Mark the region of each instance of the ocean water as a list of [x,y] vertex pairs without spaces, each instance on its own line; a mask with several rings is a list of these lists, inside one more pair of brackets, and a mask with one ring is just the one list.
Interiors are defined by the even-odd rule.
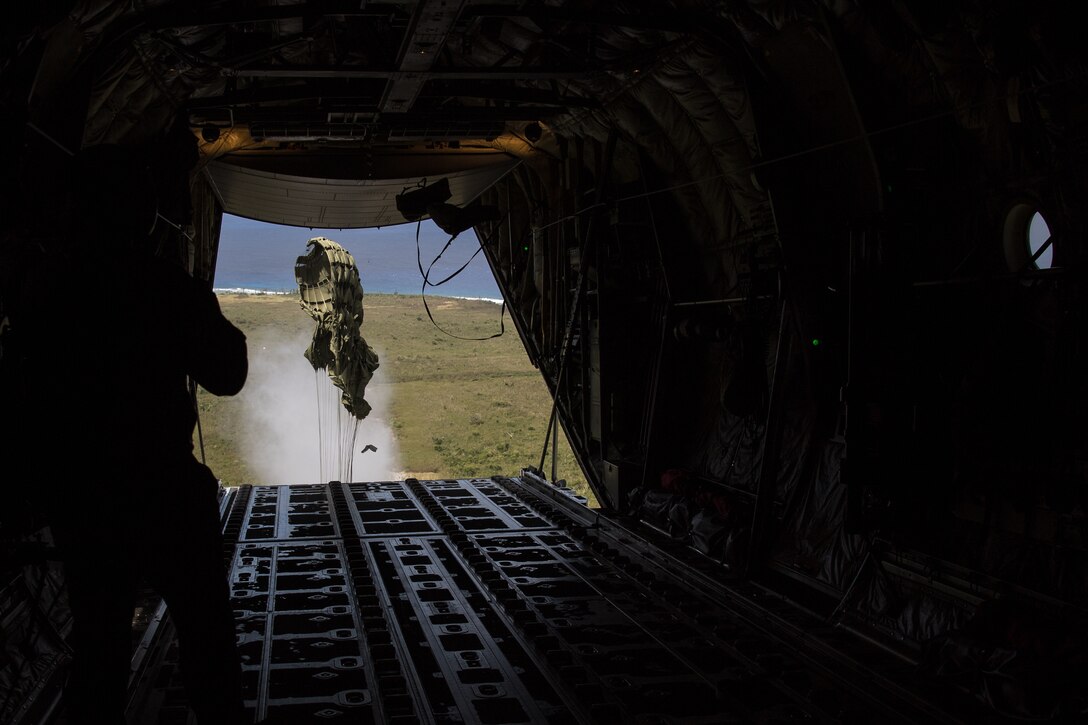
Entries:
[[[306,243],[311,237],[323,236],[339,243],[353,255],[357,263],[365,293],[419,294],[422,287],[416,252],[416,223],[362,230],[308,229],[275,225],[225,214],[214,282],[215,289],[240,289],[260,291],[295,291],[294,266],[297,257],[306,253]],[[466,297],[499,300],[502,296],[482,251],[462,273],[442,286],[427,288],[428,296]],[[428,278],[433,281],[441,280],[461,266],[480,247],[475,234],[470,230],[458,236],[434,266]],[[420,226],[419,243],[424,271],[450,238],[428,219]]]

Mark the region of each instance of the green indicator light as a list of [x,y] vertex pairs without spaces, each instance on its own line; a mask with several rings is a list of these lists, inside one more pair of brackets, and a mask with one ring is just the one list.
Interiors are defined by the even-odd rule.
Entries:
[[527,246],[523,246],[523,251],[528,251],[529,249],[529,247]]
[[816,338],[812,339],[811,344],[814,346],[819,346],[821,343],[820,339]]

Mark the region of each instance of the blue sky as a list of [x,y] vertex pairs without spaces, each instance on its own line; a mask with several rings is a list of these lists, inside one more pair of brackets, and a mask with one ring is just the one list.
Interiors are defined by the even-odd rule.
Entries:
[[[306,240],[316,236],[324,236],[341,244],[356,258],[365,291],[419,294],[422,284],[416,258],[416,223],[373,229],[310,229],[270,224],[224,214],[215,284],[216,288],[239,287],[279,290],[292,288],[294,259],[305,253]],[[502,297],[482,252],[463,273],[443,287],[428,290],[428,294],[496,298]],[[476,236],[470,231],[458,236],[431,273],[431,280],[442,279],[464,263],[478,247]],[[428,220],[420,226],[420,243],[424,268],[444,246],[449,237]]]

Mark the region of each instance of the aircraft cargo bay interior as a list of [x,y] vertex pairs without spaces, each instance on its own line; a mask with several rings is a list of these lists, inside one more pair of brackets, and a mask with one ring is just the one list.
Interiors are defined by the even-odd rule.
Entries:
[[[1088,714],[1088,315],[1084,285],[1088,198],[1088,55],[1075,9],[1020,0],[906,3],[851,0],[200,0],[55,0],[11,9],[0,35],[0,441],[0,722],[16,725],[280,723],[1082,723]],[[460,359],[482,373],[497,365],[485,346],[503,331],[546,396],[531,427],[505,401],[473,419],[431,415],[413,431],[449,447],[450,428],[532,432],[534,453],[494,475],[468,470],[359,480],[352,462],[376,451],[356,431],[379,405],[376,379],[399,364],[367,321],[366,264],[335,232],[398,227],[417,271],[410,316],[449,344],[480,344]],[[296,354],[315,370],[321,467],[305,480],[227,480],[204,455],[207,400],[236,400],[252,385],[259,348],[215,292],[231,219],[297,231],[291,294],[312,333]],[[458,328],[457,307],[434,302],[465,259],[487,267],[496,287],[495,330]],[[571,451],[583,491],[567,486],[554,463],[560,443]],[[437,257],[419,252],[421,228],[434,223],[445,241]],[[443,369],[440,347],[418,366]]]

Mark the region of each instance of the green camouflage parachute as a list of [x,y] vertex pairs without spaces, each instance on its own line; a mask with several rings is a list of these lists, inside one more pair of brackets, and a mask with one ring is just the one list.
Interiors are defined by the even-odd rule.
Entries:
[[328,238],[316,237],[307,242],[308,253],[296,260],[295,270],[302,306],[317,323],[312,341],[305,355],[315,370],[326,369],[333,384],[342,391],[341,402],[344,408],[357,419],[361,420],[369,414],[371,407],[364,398],[365,389],[379,365],[377,356],[362,337],[360,329],[363,319],[363,292],[355,260],[343,247]]

